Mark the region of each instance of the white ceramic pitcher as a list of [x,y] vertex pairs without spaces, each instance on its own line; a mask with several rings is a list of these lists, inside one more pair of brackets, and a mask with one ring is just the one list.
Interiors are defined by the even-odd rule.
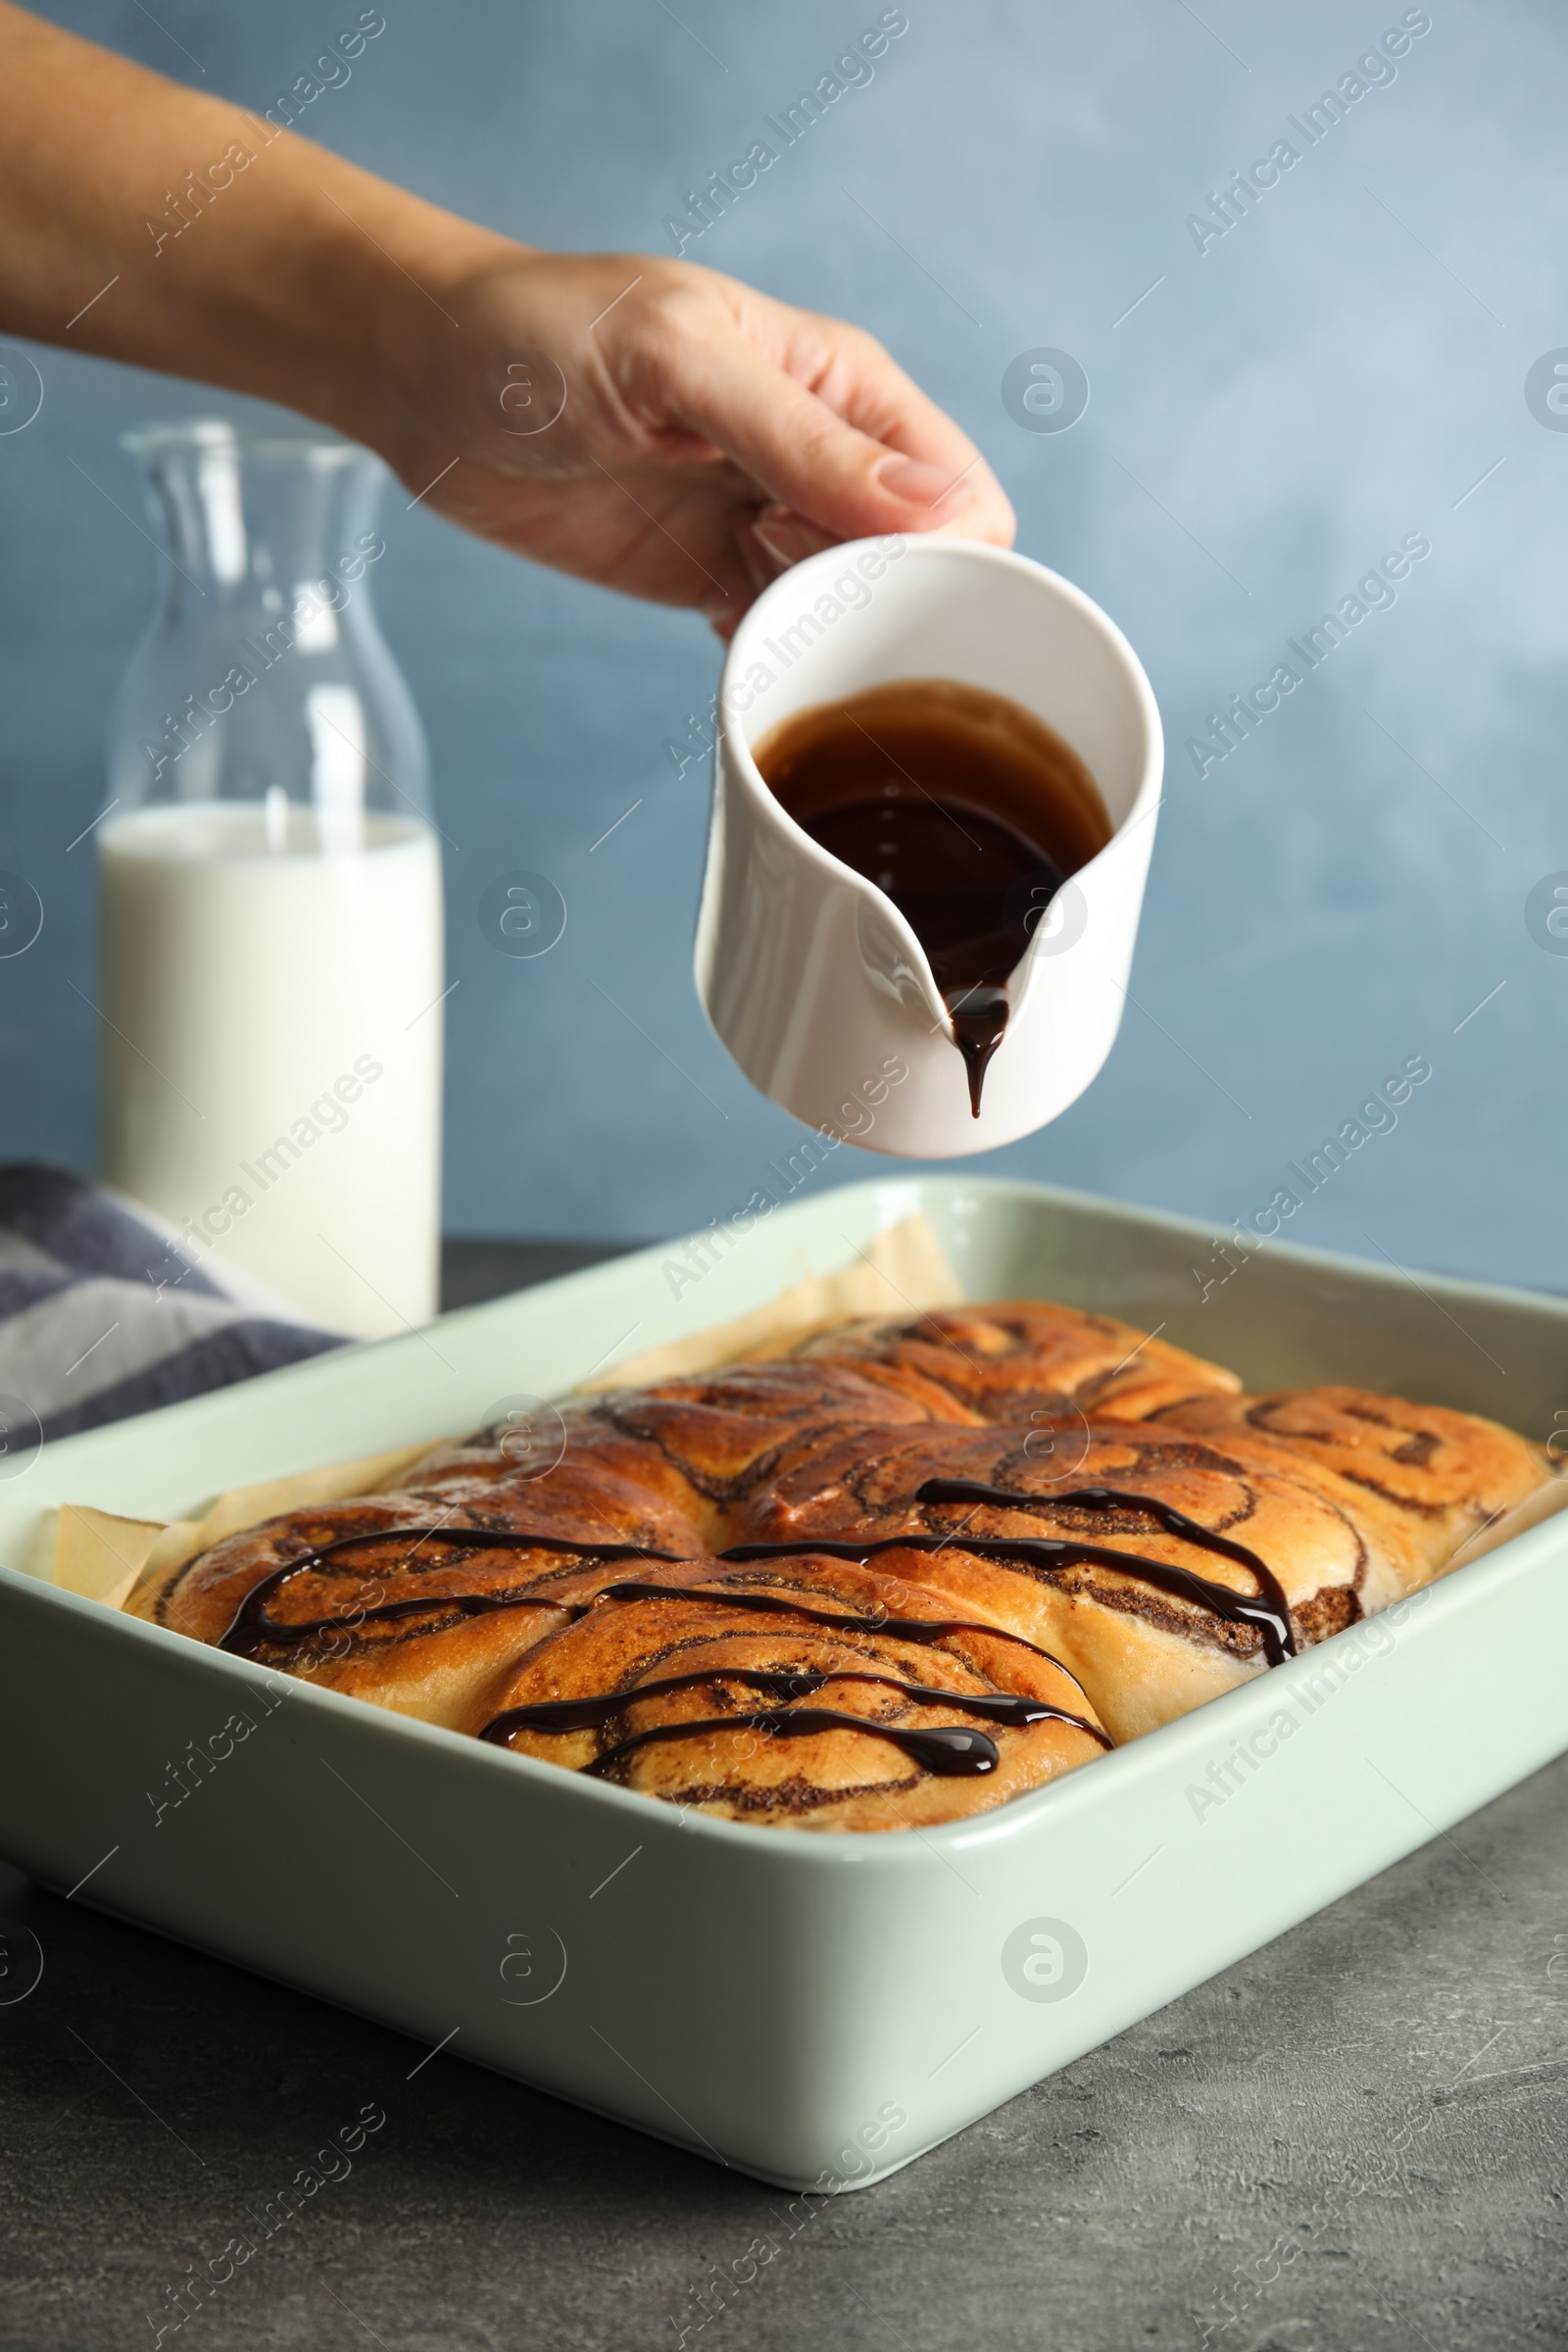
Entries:
[[[739,625],[722,671],[709,855],[694,956],[699,996],[721,1043],[758,1089],[811,1126],[893,1155],[939,1158],[985,1152],[1022,1137],[1060,1114],[1097,1076],[1117,1034],[1160,798],[1164,740],[1152,688],[1128,641],[1093,600],[1060,576],[1017,554],[951,537],[897,537],[847,543],[796,565],[763,593]],[[980,1117],[971,1116],[965,1068],[924,951],[906,920],[881,889],[816,844],[773,797],[755,763],[751,747],[796,711],[896,679],[951,678],[1006,695],[1054,727],[1091,769],[1114,826],[1110,842],[1059,891],[1011,978],[1009,1023],[987,1071]]]

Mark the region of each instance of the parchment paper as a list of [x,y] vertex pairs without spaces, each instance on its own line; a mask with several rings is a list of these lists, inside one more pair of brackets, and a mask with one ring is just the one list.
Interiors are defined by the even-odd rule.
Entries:
[[1507,1511],[1495,1517],[1461,1545],[1444,1571],[1445,1575],[1489,1553],[1516,1536],[1568,1508],[1568,1473],[1561,1473]]
[[795,1346],[819,1331],[864,1317],[893,1319],[962,1301],[963,1291],[928,1219],[916,1213],[876,1235],[851,1267],[801,1281],[753,1313],[620,1361],[585,1384],[584,1393],[650,1384],[685,1373],[764,1358]]

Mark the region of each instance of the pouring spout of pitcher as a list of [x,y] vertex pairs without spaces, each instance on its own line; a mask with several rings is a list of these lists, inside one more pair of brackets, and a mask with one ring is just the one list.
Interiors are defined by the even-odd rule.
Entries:
[[879,887],[848,866],[840,866],[840,872],[854,888],[857,901],[856,937],[866,985],[883,998],[904,1006],[914,1005],[935,1029],[953,1036],[952,1016],[934,978],[927,954],[906,918]]

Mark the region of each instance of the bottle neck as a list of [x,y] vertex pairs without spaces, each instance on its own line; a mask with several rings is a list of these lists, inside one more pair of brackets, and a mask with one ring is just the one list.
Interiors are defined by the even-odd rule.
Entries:
[[385,551],[373,519],[386,469],[369,453],[342,443],[242,439],[220,424],[199,424],[129,435],[167,549],[160,607],[122,677],[110,729],[113,794],[128,808],[177,802],[191,808],[242,802],[278,812],[262,845],[292,847],[296,814],[310,810],[325,847],[348,837],[366,818],[425,816],[428,763],[416,710],[377,625],[372,605],[373,568]]
[[346,613],[365,599],[366,573],[385,549],[372,523],[385,468],[366,451],[309,441],[243,444],[226,435],[211,439],[151,440],[135,450],[144,466],[149,498],[168,552],[160,621],[167,626],[224,611],[273,616],[297,612],[305,628],[318,612]]

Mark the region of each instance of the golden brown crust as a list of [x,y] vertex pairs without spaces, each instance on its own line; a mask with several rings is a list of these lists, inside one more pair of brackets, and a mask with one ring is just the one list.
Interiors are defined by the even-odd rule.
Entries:
[[[1398,1530],[1417,1562],[1398,1585],[1398,1591],[1413,1590],[1443,1568],[1467,1538],[1529,1494],[1553,1473],[1544,1450],[1500,1425],[1476,1415],[1351,1388],[1336,1386],[1231,1397],[1194,1397],[1159,1414],[1160,1423],[1211,1438],[1243,1458],[1290,1465],[1392,1542]],[[1374,1585],[1370,1605],[1380,1607],[1398,1595],[1380,1581]]]
[[1023,1300],[986,1306],[938,1309],[902,1324],[856,1323],[805,1343],[801,1354],[920,1384],[956,1399],[984,1421],[1023,1422],[1080,1411],[1132,1419],[1197,1392],[1232,1393],[1241,1387],[1235,1374],[1116,1320],[1046,1301]]
[[732,1504],[767,1480],[784,1449],[837,1426],[924,1424],[933,1418],[967,1419],[950,1397],[934,1397],[938,1410],[925,1410],[919,1400],[837,1364],[787,1362],[745,1365],[713,1373],[689,1375],[635,1392],[612,1394],[600,1408],[606,1420],[621,1433],[653,1446],[702,1494],[719,1505]]
[[451,1507],[482,1519],[499,1511],[502,1523],[548,1533],[646,1544],[683,1554],[709,1549],[719,1522],[705,1495],[656,1443],[619,1429],[610,1408],[606,1405],[566,1407],[561,1414],[561,1431],[544,1455],[548,1465],[542,1472],[519,1460],[491,1431],[434,1449],[405,1473],[401,1490],[420,1497],[426,1512]]
[[[1281,1642],[1310,1645],[1439,1575],[1466,1537],[1539,1486],[1551,1468],[1538,1447],[1478,1417],[1342,1388],[1243,1396],[1232,1374],[1108,1317],[1027,1300],[820,1333],[785,1358],[685,1376],[563,1406],[549,1459],[517,1458],[493,1430],[434,1449],[403,1473],[398,1492],[298,1510],[227,1539],[172,1575],[145,1606],[161,1623],[369,1701],[476,1734],[507,1708],[614,1698],[604,1722],[567,1732],[518,1725],[512,1746],[726,1818],[819,1829],[913,1827],[985,1809],[1100,1753],[1099,1727],[1121,1742],[1265,1670]],[[981,1687],[1080,1717],[987,1726],[996,1765],[962,1779],[888,1736],[958,1726]],[[921,1645],[875,1622],[831,1630],[802,1617],[805,1598],[858,1619],[957,1617],[971,1630]],[[792,1737],[754,1728],[805,1708],[878,1721],[881,1732],[835,1725]],[[833,1677],[804,1696],[747,1686],[743,1673]],[[977,1483],[1003,1498],[919,1499],[932,1479]],[[701,1681],[650,1695],[644,1686],[681,1671],[679,1657],[701,1661]],[[787,1546],[781,1557],[725,1563],[713,1555],[748,1543]],[[742,1592],[794,1595],[794,1610],[748,1611]],[[879,1548],[840,1562],[812,1548],[830,1541]],[[701,1721],[720,1728],[644,1740],[647,1730]]]

